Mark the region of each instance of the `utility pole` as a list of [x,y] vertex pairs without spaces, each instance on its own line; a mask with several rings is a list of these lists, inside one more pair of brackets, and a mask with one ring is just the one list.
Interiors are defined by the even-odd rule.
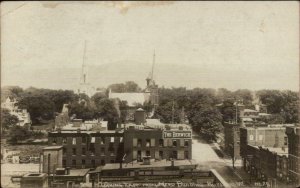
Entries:
[[154,48],[153,59],[152,67],[151,76],[151,80],[155,79],[154,78],[153,73],[154,75],[154,71],[155,59],[155,50]]
[[172,102],[172,121],[171,121],[173,125],[174,123],[174,99]]

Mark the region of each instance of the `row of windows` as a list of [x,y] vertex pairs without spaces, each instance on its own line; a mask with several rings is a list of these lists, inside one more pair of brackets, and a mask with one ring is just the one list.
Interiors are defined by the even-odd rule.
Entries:
[[[178,145],[178,140],[174,139],[173,138],[172,142],[164,143],[165,142],[164,139],[159,139],[158,145],[159,147],[170,146],[177,147]],[[155,139],[145,139],[144,144],[145,147],[151,147],[155,146]],[[143,140],[141,139],[133,139],[133,146],[136,147],[142,147],[143,145]],[[180,146],[188,147],[189,146],[189,142],[190,140],[186,139],[188,140],[182,140],[181,138],[180,142]]]
[[[166,152],[169,158],[178,159],[189,159],[189,152],[187,151],[182,152],[184,151],[177,153],[179,152],[175,150],[168,153]],[[150,150],[143,151],[139,150],[137,151],[133,151],[133,159],[137,159],[137,161],[142,161],[142,157],[149,156],[151,156],[151,154]],[[164,159],[164,151],[160,151],[162,150],[158,151],[155,151],[154,156],[159,159]]]
[[[74,167],[74,168],[78,167],[80,168],[85,167],[85,166],[87,163],[88,162],[84,159],[80,160],[82,161],[74,160],[72,160],[71,165],[68,165],[69,166]],[[91,166],[95,167],[96,165],[96,164],[95,160],[91,160]],[[63,167],[66,167],[67,165],[67,159],[66,161],[64,158],[63,163]],[[100,164],[103,165],[107,164],[106,163],[104,159],[102,160],[101,160]],[[116,160],[112,159],[111,158],[110,163],[115,163],[115,161]]]
[[[252,135],[249,135],[249,140],[252,141],[254,140],[254,135],[250,134]],[[287,137],[284,137],[284,145],[287,145],[288,139]],[[263,135],[258,135],[258,140],[261,141],[263,140]],[[275,138],[276,140],[276,137]]]
[[[81,138],[81,143],[85,144],[86,143],[87,143],[88,138],[89,138],[90,142],[91,143],[95,143],[96,141],[96,137],[73,137],[74,138],[70,137],[66,137],[68,138],[62,138],[62,142],[63,144],[67,144],[67,140],[70,139],[72,140],[72,144],[75,145],[76,145],[79,138]],[[108,138],[108,139],[110,143],[114,143],[117,138],[119,138],[119,142],[123,143],[123,137],[107,137],[106,138]],[[52,142],[53,144],[57,144],[58,140],[58,138],[54,137],[52,137]],[[99,137],[100,139],[100,144],[105,144],[105,138],[105,137]]]
[[[77,148],[72,148],[72,155],[79,155],[77,154],[86,155],[87,153],[87,152],[86,148],[82,148],[81,151],[81,153],[77,151]],[[93,147],[92,146],[89,150],[89,154],[91,155],[95,155],[95,148]],[[110,156],[114,156],[115,150],[114,148],[109,148],[109,150],[108,150],[110,154]],[[100,153],[100,155],[105,155],[105,148],[101,148]],[[63,155],[66,155],[66,148],[63,148]]]

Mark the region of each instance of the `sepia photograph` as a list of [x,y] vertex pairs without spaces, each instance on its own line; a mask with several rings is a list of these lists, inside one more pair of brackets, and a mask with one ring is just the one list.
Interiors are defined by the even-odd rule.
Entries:
[[40,1],[2,1],[0,5],[1,23],[1,188],[235,188],[291,188],[300,187],[300,127],[299,78],[300,22],[299,1]]

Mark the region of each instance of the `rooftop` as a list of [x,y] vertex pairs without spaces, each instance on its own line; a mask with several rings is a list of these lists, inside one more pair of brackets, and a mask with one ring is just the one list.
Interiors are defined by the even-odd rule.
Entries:
[[91,169],[70,169],[70,170],[69,174],[57,175],[54,176],[86,176],[87,174],[90,170]]
[[109,98],[117,98],[121,100],[122,101],[127,101],[128,106],[132,107],[137,105],[138,104],[143,104],[148,100],[149,94],[147,93],[109,93]]
[[271,147],[260,146],[257,146],[249,145],[257,149],[258,149],[260,148],[265,149],[269,151],[278,154],[276,155],[284,156],[288,156],[288,148]]
[[43,150],[56,150],[61,149],[64,147],[62,146],[46,146],[48,147],[44,147]]
[[[146,165],[141,162],[134,161],[131,163],[123,163],[122,165],[122,169],[143,169],[148,168],[146,169],[151,169],[167,167],[173,166],[172,165],[171,161],[164,160],[158,161],[154,161],[154,159],[152,159],[150,165]],[[174,166],[176,167],[183,168],[187,168],[189,167],[196,168],[197,164],[198,163],[194,160],[175,160],[174,162]],[[109,163],[102,167],[98,167],[93,171],[90,173],[101,172],[99,171],[109,170],[113,170],[120,169],[120,164],[118,163]]]

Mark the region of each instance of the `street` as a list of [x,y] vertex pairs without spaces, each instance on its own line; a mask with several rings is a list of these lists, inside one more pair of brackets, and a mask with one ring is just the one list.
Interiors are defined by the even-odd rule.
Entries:
[[200,136],[196,135],[193,135],[193,149],[192,158],[196,160],[198,162],[200,170],[201,169],[215,169],[225,180],[228,183],[232,185],[241,186],[240,184],[242,183],[244,184],[248,182],[248,175],[242,171],[241,166],[241,161],[239,160],[235,162],[236,168],[237,169],[233,170],[232,165],[232,161],[230,158],[224,157],[223,158],[222,153],[214,144],[210,144],[203,140]]

